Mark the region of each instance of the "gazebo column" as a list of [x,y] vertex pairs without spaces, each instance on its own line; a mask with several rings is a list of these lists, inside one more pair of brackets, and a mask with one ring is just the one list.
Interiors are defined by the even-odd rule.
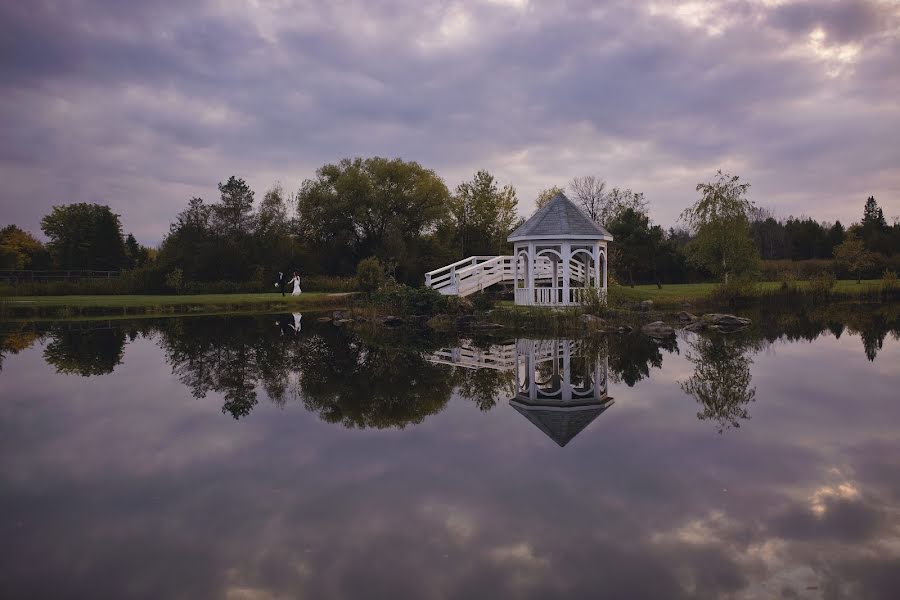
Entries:
[[603,248],[603,264],[602,283],[602,287],[605,293],[607,291],[608,271],[608,263],[609,259],[607,246],[604,243]]
[[526,281],[527,297],[525,305],[530,305],[534,304],[535,286],[535,265],[536,261],[535,256],[535,241],[529,241],[528,246],[528,253]]
[[568,402],[572,400],[572,386],[571,382],[572,378],[571,369],[571,346],[572,342],[567,340],[567,341],[562,342],[563,348],[563,367],[562,380],[560,388],[561,392],[561,401]]
[[595,242],[592,247],[593,269],[593,276],[594,288],[599,290],[601,288],[600,257],[600,242]]
[[571,245],[568,241],[561,244],[562,266],[562,273],[563,279],[562,294],[563,296],[562,301],[563,305],[570,305],[570,271],[571,249]]

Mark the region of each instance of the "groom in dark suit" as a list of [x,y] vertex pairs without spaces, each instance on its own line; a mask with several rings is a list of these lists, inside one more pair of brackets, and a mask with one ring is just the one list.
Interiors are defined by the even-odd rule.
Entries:
[[286,280],[284,271],[278,271],[277,285],[280,289],[283,297],[285,296],[285,290]]

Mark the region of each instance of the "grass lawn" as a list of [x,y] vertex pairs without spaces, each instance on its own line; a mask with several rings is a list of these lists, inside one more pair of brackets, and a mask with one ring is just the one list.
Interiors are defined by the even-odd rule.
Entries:
[[[633,301],[650,300],[661,303],[674,303],[682,301],[694,301],[701,300],[709,296],[715,289],[718,284],[710,283],[697,283],[695,284],[665,284],[660,290],[654,285],[638,285],[633,288],[625,286],[618,286],[610,293],[620,298]],[[838,280],[832,292],[845,295],[868,294],[880,286],[880,280],[864,280],[859,284],[854,280]],[[780,282],[762,282],[758,284],[761,293],[774,293],[780,288]],[[801,281],[795,284],[801,289],[809,284]]]
[[21,317],[34,316],[53,316],[68,317],[86,315],[100,316],[127,315],[150,315],[214,313],[219,312],[319,308],[336,308],[345,304],[348,294],[305,292],[300,297],[283,296],[279,293],[182,295],[91,295],[7,297],[0,299],[0,311],[5,316]]

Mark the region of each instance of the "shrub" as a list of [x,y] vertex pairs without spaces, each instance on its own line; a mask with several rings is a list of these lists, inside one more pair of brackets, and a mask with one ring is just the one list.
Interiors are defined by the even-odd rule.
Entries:
[[387,284],[374,297],[375,302],[381,306],[402,314],[414,315],[432,315],[447,312],[448,308],[448,298],[432,288],[413,288],[400,284]]
[[358,264],[356,274],[356,286],[367,298],[371,298],[384,286],[385,280],[384,266],[378,258],[373,256],[362,260]]
[[492,294],[484,291],[480,291],[472,297],[472,304],[474,309],[481,312],[493,309],[495,305],[495,299]]
[[165,280],[166,286],[172,290],[177,294],[181,293],[184,287],[183,272],[181,268],[176,268],[167,274]]
[[882,276],[881,283],[882,290],[885,292],[892,292],[896,290],[900,287],[898,283],[898,276],[896,272],[892,270],[885,270]]
[[727,283],[723,283],[716,287],[711,295],[713,299],[720,301],[726,301],[730,302],[736,300],[750,298],[759,296],[759,287],[755,279],[745,276],[731,278]]
[[830,271],[822,271],[809,279],[808,288],[809,292],[815,296],[826,296],[830,295],[836,283],[836,276]]

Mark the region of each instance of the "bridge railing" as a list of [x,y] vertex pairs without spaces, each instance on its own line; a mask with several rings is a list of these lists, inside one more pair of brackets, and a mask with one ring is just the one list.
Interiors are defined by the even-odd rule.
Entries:
[[513,280],[513,257],[500,255],[456,271],[456,291],[459,296],[465,296],[500,282]]
[[457,289],[457,271],[467,267],[471,267],[485,261],[497,258],[496,256],[471,256],[446,266],[430,271],[425,274],[425,285],[444,293],[456,293]]

